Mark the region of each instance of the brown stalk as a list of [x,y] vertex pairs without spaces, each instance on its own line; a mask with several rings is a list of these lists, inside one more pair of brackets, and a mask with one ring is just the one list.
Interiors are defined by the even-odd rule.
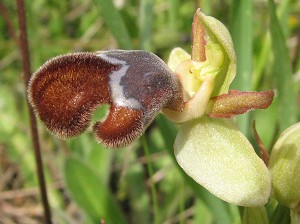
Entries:
[[[49,205],[47,196],[47,192],[43,170],[43,166],[39,141],[37,126],[36,119],[33,110],[29,104],[28,105],[29,112],[30,118],[30,122],[31,136],[34,150],[36,166],[36,170],[38,178],[39,183],[39,187],[43,205],[45,222],[47,224],[52,224],[51,217],[51,211]],[[24,78],[24,82],[26,91],[27,93],[27,88],[30,78],[31,74],[30,67],[30,60],[28,44],[27,35],[26,23],[26,19],[24,5],[24,0],[17,0],[18,18],[20,34],[19,39],[20,43],[20,47],[22,59]]]
[[254,134],[255,140],[258,146],[260,152],[260,156],[262,160],[263,160],[266,165],[267,166],[268,166],[270,157],[268,152],[261,139],[259,136],[258,131],[257,133],[256,125],[255,121],[253,121],[252,126]]

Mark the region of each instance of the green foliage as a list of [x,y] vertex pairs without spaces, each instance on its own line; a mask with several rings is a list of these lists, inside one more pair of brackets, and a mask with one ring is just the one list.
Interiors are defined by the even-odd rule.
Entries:
[[103,18],[109,29],[112,33],[118,42],[120,48],[125,49],[132,49],[132,45],[130,39],[129,34],[120,14],[115,7],[112,1],[108,0],[104,0],[100,1],[95,0],[94,2],[97,7],[98,7],[99,11],[101,11]]
[[120,210],[117,206],[115,200],[112,195],[109,191],[107,187],[90,167],[80,160],[70,158],[66,160],[65,165],[64,173],[66,185],[75,201],[82,207],[89,216],[90,219],[95,223],[99,223],[99,220],[105,220],[109,223],[125,223],[123,216]]
[[284,34],[284,30],[282,29],[275,11],[275,5],[273,1],[269,0],[269,10],[271,19],[271,23],[270,30],[272,38],[272,47],[274,58],[274,65],[273,70],[274,76],[278,90],[278,108],[279,118],[278,116],[279,124],[279,128],[281,132],[288,127],[293,124],[297,121],[297,105],[290,102],[296,102],[296,96],[295,85],[292,78],[292,64],[289,55],[288,49],[286,45],[286,40]]
[[[204,223],[241,223],[241,215],[237,207],[226,203],[212,195],[184,173],[177,164],[174,157],[173,144],[177,131],[176,127],[160,115],[146,133],[144,145],[140,140],[125,149],[115,150],[105,149],[97,143],[89,131],[77,138],[66,141],[62,141],[49,134],[43,125],[39,125],[40,139],[53,216],[57,223],[97,223],[102,217],[109,223],[154,223]],[[191,38],[191,24],[195,8],[194,1],[162,0],[124,1],[94,0],[51,1],[38,0],[26,2],[31,59],[33,72],[49,58],[62,54],[77,51],[94,51],[119,48],[128,49],[149,49],[166,61],[172,48],[178,46],[190,52]],[[242,129],[252,141],[253,137],[250,124],[255,119],[258,132],[269,150],[282,130],[299,120],[299,92],[300,88],[299,75],[300,63],[299,44],[299,20],[300,6],[298,0],[284,0],[275,5],[273,1],[206,1],[200,1],[204,12],[225,23],[232,33],[238,60],[238,72],[233,88],[243,90],[253,91],[272,89],[276,91],[274,103],[268,110],[251,112],[249,116],[239,119]],[[2,0],[0,4],[4,6],[5,10],[0,10],[0,178],[0,192],[23,191],[37,187],[33,152],[29,134],[28,112],[26,106],[26,94],[23,86],[21,61],[17,40],[18,31],[15,1]],[[289,223],[289,209],[279,205],[276,209],[268,203],[268,216],[271,223]],[[30,198],[25,195],[20,202],[22,207],[39,204],[39,198],[36,194]],[[26,213],[27,219],[41,220],[41,214],[33,216]],[[13,201],[4,201],[16,208],[20,205]],[[16,167],[15,175],[10,174],[11,170]],[[112,3],[119,2],[122,4],[117,6]]]
[[[237,57],[238,58],[237,65],[237,74],[232,86],[232,88],[242,90],[244,91],[251,90],[251,75],[253,67],[252,59],[253,45],[253,8],[253,0],[243,0],[245,1],[234,0],[232,4],[232,19],[231,30]],[[249,115],[248,113],[238,117],[237,119],[242,132],[247,135],[249,131]]]

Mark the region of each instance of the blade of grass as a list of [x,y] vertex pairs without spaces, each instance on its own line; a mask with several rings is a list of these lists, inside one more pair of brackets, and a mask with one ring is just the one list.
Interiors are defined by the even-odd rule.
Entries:
[[197,199],[195,203],[195,214],[194,223],[209,224],[213,223],[213,217],[210,210],[207,207],[203,201],[199,199]]
[[271,0],[269,0],[269,12],[271,20],[270,26],[272,43],[272,47],[274,58],[273,74],[276,81],[278,91],[278,95],[279,131],[281,132],[288,127],[293,124],[297,121],[297,117],[296,94],[295,87],[293,82],[292,75],[291,58],[290,60],[288,49],[286,45],[286,41],[277,16],[276,11],[275,3]]
[[294,54],[293,61],[293,65],[294,71],[298,71],[298,75],[299,77],[300,69],[300,28],[299,26],[298,31],[296,36],[297,40],[297,45],[295,49],[296,49]]
[[68,158],[65,162],[64,176],[67,188],[70,192],[75,201],[80,205],[93,221],[95,224],[100,222],[100,220],[103,220],[107,223],[126,223],[122,213],[117,204],[115,199],[109,191],[107,187],[100,179],[96,173],[87,165],[83,162],[78,159],[72,158]]
[[152,30],[153,10],[153,0],[142,0],[140,3],[140,16],[139,20],[140,24],[139,23],[140,34],[140,38],[141,48],[148,51],[151,51],[152,47],[152,42],[151,44],[152,36]]
[[178,29],[179,21],[178,23],[179,14],[178,10],[180,5],[179,0],[168,0],[169,10],[168,9],[169,23],[169,27],[172,32],[176,32]]
[[268,31],[263,38],[261,47],[257,57],[257,61],[254,68],[254,73],[252,83],[253,81],[253,85],[252,85],[254,90],[257,90],[265,69],[266,65],[269,61],[270,52],[271,48],[271,43],[270,34]]
[[[122,185],[127,185],[126,189],[128,190],[128,195],[130,206],[131,213],[130,216],[131,220],[134,220],[135,223],[139,223],[148,224],[152,223],[152,219],[150,222],[150,217],[154,217],[150,215],[151,203],[151,195],[148,194],[148,187],[145,181],[145,177],[144,168],[142,164],[135,161],[130,167],[129,167],[127,171],[126,176],[123,180],[120,185],[121,185],[120,189],[122,189]],[[136,154],[134,159],[137,159]]]
[[228,211],[228,207],[225,202],[222,201],[210,193],[205,189],[197,183],[184,172],[178,164],[175,157],[174,152],[173,146],[177,132],[175,125],[165,119],[163,115],[159,115],[156,120],[160,129],[160,130],[165,142],[166,148],[177,167],[179,171],[184,178],[188,186],[194,191],[195,195],[203,201],[210,210],[216,220],[216,223],[225,224],[231,224],[233,220],[232,220],[230,215]]
[[104,20],[111,32],[116,39],[118,43],[120,48],[125,49],[133,49],[132,44],[130,38],[130,36],[124,22],[119,12],[115,7],[112,0],[94,0],[95,5],[97,6],[99,10],[102,14]]
[[[237,74],[234,81],[233,80],[232,88],[247,91],[251,90],[252,59],[252,29],[253,25],[252,0],[244,0],[242,1],[238,0],[234,0],[232,6],[232,24],[231,28],[232,36],[236,52],[237,60]],[[237,117],[237,121],[242,132],[247,135],[249,128],[249,114],[245,114]]]
[[143,135],[142,139],[142,143],[143,147],[147,162],[147,170],[150,178],[150,182],[151,194],[153,206],[153,213],[154,219],[153,223],[156,224],[158,224],[159,214],[159,210],[157,198],[157,191],[155,185],[152,178],[154,174],[153,168],[151,162],[149,148],[149,144],[148,146],[147,140],[145,135]]
[[[267,63],[270,63],[271,42],[270,34],[268,31],[263,38],[259,52],[257,57],[257,61],[255,67],[254,66],[253,83],[253,89],[256,90],[258,89],[258,86],[261,79],[264,71],[267,65]],[[284,25],[282,24],[287,24],[288,20],[288,13],[290,9],[291,0],[283,0],[279,2],[278,1],[277,14],[282,27]],[[287,30],[288,26],[284,26],[286,27],[285,32],[286,35],[289,31]]]
[[89,152],[88,159],[89,164],[93,170],[97,171],[97,173],[101,178],[101,179],[105,184],[109,183],[110,178],[110,174],[112,166],[113,153],[112,151],[105,148],[101,145],[96,142],[92,142],[91,147],[91,151]]
[[280,4],[277,10],[276,10],[278,14],[279,19],[279,23],[285,36],[289,33],[290,30],[288,25],[285,24],[288,24],[289,16],[290,11],[292,10],[291,7],[291,2],[292,4],[293,0],[282,0],[284,1],[280,1]]

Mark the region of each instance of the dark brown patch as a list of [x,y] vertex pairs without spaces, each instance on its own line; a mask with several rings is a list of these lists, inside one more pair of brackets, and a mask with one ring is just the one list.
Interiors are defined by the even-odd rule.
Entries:
[[103,103],[111,103],[109,85],[108,87],[109,75],[113,71],[119,67],[108,63],[95,55],[91,53],[77,53],[75,54],[70,54],[54,58],[46,63],[36,72],[31,80],[29,87],[29,100],[35,111],[50,131],[64,138],[76,136],[87,128],[91,119],[91,114],[96,107]]
[[112,147],[112,148],[125,146],[129,144],[138,137],[142,135],[144,128],[142,122],[142,115],[143,115],[141,110],[131,109],[124,107],[113,106],[110,110],[110,112],[104,122],[98,122],[95,124],[93,129],[98,141],[108,147]]

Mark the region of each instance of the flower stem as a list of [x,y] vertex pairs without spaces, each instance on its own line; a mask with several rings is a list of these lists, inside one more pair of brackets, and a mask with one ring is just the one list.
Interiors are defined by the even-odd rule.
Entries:
[[278,204],[271,218],[270,223],[274,223],[289,224],[290,222],[290,209],[282,205]]
[[159,213],[157,197],[157,192],[155,186],[155,184],[152,178],[154,173],[153,170],[150,157],[149,146],[145,135],[143,135],[142,139],[142,143],[143,147],[147,162],[147,169],[150,179],[149,177],[150,182],[151,194],[153,206],[154,224],[158,224],[159,222]]
[[[39,141],[37,126],[36,119],[32,108],[28,105],[29,112],[30,118],[30,122],[31,136],[35,155],[36,169],[39,182],[39,187],[43,205],[44,209],[44,216],[46,224],[52,224],[51,217],[51,213],[49,205],[47,196],[47,192],[43,170],[43,166]],[[31,74],[30,67],[30,61],[28,43],[27,37],[26,20],[25,12],[24,7],[24,0],[17,0],[18,14],[18,18],[20,33],[19,42],[20,40],[20,47],[22,59],[23,66],[24,80],[25,89],[27,90],[28,83],[30,79]]]

